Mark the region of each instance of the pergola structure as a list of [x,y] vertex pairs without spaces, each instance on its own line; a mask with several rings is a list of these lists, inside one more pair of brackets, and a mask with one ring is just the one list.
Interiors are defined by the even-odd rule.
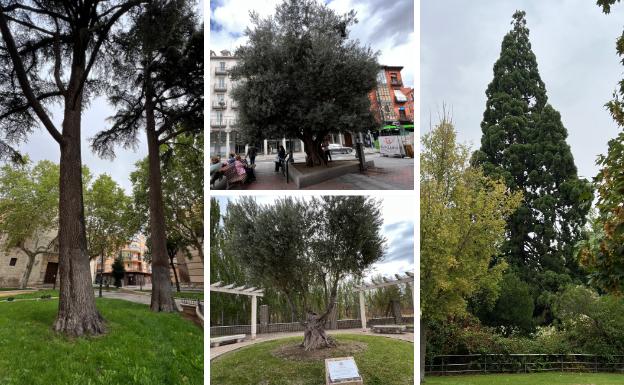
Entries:
[[210,292],[220,292],[232,294],[244,295],[252,297],[251,318],[251,338],[253,341],[256,337],[256,333],[257,305],[257,297],[263,297],[263,293],[264,289],[260,289],[253,287],[246,287],[245,285],[236,287],[236,284],[231,284],[225,285],[221,282],[217,282],[210,285]]
[[366,329],[366,324],[365,303],[364,292],[369,290],[406,283],[410,285],[413,292],[414,280],[414,274],[410,272],[406,272],[404,278],[397,274],[395,274],[396,279],[390,279],[383,277],[381,281],[377,282],[372,281],[370,284],[365,284],[358,287],[356,289],[359,293],[360,310],[362,329],[364,332]]

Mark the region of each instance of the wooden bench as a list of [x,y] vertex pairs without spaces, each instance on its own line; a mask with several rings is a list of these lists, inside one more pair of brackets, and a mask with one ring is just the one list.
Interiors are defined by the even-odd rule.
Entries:
[[406,325],[376,325],[371,327],[373,332],[377,333],[392,334],[400,334],[404,333],[406,329]]
[[212,338],[210,340],[211,347],[215,347],[225,343],[234,343],[241,342],[245,339],[246,335],[244,334],[238,334],[240,335],[224,336]]

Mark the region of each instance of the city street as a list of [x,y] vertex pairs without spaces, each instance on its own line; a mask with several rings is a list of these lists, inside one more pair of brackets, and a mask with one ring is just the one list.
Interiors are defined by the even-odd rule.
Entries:
[[[363,173],[351,173],[303,188],[307,190],[408,190],[414,189],[414,160],[410,158],[384,157],[377,153],[366,153],[366,161],[373,160],[376,166]],[[258,156],[256,160],[256,181],[233,188],[251,190],[282,190],[297,189],[292,181],[287,184],[286,179],[282,174],[274,172],[274,155]],[[353,154],[334,154],[332,160],[351,160],[356,159]],[[304,155],[295,155],[295,162],[304,162]]]

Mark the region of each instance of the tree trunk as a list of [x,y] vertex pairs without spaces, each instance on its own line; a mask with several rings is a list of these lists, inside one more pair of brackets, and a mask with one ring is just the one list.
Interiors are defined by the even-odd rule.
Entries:
[[308,134],[304,134],[303,140],[304,142],[304,147],[306,154],[306,166],[311,167],[317,165],[326,164],[326,160],[320,145],[320,141],[316,141],[312,136]]
[[37,254],[29,252],[22,248],[22,251],[27,254],[28,258],[28,262],[21,281],[20,286],[21,289],[26,289],[28,284],[29,277],[30,277],[35,260]]
[[[105,323],[95,305],[95,297],[90,274],[89,259],[87,248],[82,185],[81,138],[81,109],[82,97],[78,95],[76,104],[71,103],[74,96],[73,92],[68,92],[65,101],[60,163],[59,218],[59,258],[60,294],[58,315],[54,324],[54,330],[70,336],[81,336],[85,334],[96,335],[105,333]],[[79,69],[73,68],[72,79],[79,79],[83,73]]]
[[425,370],[426,358],[425,356],[426,352],[426,336],[425,323],[421,318],[420,323],[420,382],[423,383],[425,382]]
[[[149,172],[148,180],[149,186],[149,202],[152,263],[152,286],[151,311],[173,312],[177,310],[172,295],[170,282],[169,263],[166,240],[166,234],[163,202],[158,135],[156,131],[153,101],[153,94],[148,83],[146,94],[146,102],[145,106]],[[147,78],[152,75],[146,73]]]
[[334,347],[335,343],[333,339],[325,333],[325,327],[324,329],[325,320],[320,317],[317,313],[312,312],[308,312],[305,326],[303,346],[306,351],[329,347]]
[[170,254],[169,256],[171,268],[173,272],[176,286],[177,292],[180,292],[180,286],[176,268],[175,267],[174,263],[174,259],[173,255]]

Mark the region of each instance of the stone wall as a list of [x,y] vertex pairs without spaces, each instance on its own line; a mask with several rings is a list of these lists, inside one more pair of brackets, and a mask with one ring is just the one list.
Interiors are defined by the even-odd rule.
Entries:
[[[28,262],[28,257],[24,252],[17,248],[6,250],[4,245],[5,239],[0,237],[0,288],[12,288],[19,287]],[[37,286],[43,284],[46,268],[48,262],[58,262],[58,256],[55,254],[39,254],[36,258],[28,282],[28,287]],[[26,245],[31,248],[36,241],[40,245],[48,245],[56,236],[55,232],[42,235],[37,241],[31,239]],[[10,263],[12,258],[17,258],[15,265],[11,267]]]
[[[264,326],[260,324],[257,325],[257,334],[267,333],[290,332],[303,332],[304,326],[297,322],[293,323],[275,323]],[[241,334],[251,334],[251,325],[236,325],[232,326],[216,326],[210,327],[210,337],[214,337]],[[360,319],[346,319],[337,321],[337,329],[348,329],[359,328],[361,327],[361,323]],[[367,320],[367,327],[375,325],[381,325],[394,324],[396,320],[392,317],[387,317],[385,318],[376,318]],[[407,317],[403,317],[403,323],[408,324],[413,324],[414,320],[414,317]]]

